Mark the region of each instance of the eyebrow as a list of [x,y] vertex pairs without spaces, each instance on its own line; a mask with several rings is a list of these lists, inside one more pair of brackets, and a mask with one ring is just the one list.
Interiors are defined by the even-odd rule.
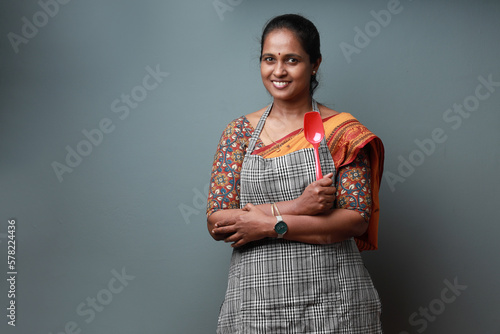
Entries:
[[[303,59],[303,57],[297,54],[293,53],[288,53],[290,54],[285,54],[282,56],[287,57],[293,57]],[[270,53],[263,53],[261,57],[263,58],[269,56],[275,56],[274,54]]]

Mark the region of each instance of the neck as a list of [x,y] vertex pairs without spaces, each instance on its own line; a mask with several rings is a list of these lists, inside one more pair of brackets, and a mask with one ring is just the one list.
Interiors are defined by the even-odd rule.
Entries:
[[300,117],[302,118],[306,112],[312,111],[312,97],[308,96],[307,98],[302,99],[299,101],[278,100],[274,100],[273,105],[272,112],[273,116],[283,119]]

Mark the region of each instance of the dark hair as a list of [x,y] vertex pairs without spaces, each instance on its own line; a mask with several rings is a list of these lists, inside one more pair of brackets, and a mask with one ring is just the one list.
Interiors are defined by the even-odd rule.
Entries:
[[[309,55],[311,64],[316,62],[321,57],[320,48],[320,39],[318,30],[312,22],[300,15],[294,14],[284,14],[273,18],[267,23],[263,30],[261,40],[261,56],[265,39],[270,32],[279,29],[287,29],[293,32],[297,37],[306,53]],[[311,97],[319,84],[315,74],[311,76],[310,85],[310,91]]]

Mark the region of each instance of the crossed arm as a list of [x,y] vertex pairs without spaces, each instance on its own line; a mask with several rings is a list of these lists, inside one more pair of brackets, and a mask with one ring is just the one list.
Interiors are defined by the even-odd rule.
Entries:
[[[285,239],[314,244],[322,244],[338,242],[356,236],[360,236],[366,232],[368,224],[358,211],[346,209],[332,209],[335,198],[336,189],[332,186],[333,182],[333,173],[326,175],[321,179],[312,183],[306,188],[301,196],[293,200],[276,203],[284,220],[288,226],[288,230],[283,239]],[[266,237],[277,237],[274,227],[276,219],[271,213],[271,204],[256,205],[248,204],[242,209],[229,209],[216,211],[207,218],[207,225],[209,232],[215,240],[223,240],[228,243],[232,243],[232,247],[240,247],[250,242],[262,239]]]

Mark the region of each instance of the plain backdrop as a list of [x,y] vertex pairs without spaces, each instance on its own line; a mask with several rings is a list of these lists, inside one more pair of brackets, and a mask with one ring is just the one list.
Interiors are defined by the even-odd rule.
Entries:
[[213,156],[223,128],[233,119],[266,106],[271,101],[262,84],[259,71],[260,33],[266,21],[277,14],[300,13],[312,20],[320,30],[323,56],[317,100],[338,111],[351,113],[383,140],[386,149],[385,172],[382,184],[379,251],[362,253],[383,302],[383,321],[385,333],[500,333],[498,243],[499,236],[500,100],[500,2],[492,0],[260,1],[251,0],[137,1],[2,0],[0,7],[0,267],[7,277],[8,220],[16,221],[16,327],[8,325],[9,282],[0,280],[1,333],[189,333],[214,333],[226,285],[231,247],[212,240],[206,230],[205,203]]

